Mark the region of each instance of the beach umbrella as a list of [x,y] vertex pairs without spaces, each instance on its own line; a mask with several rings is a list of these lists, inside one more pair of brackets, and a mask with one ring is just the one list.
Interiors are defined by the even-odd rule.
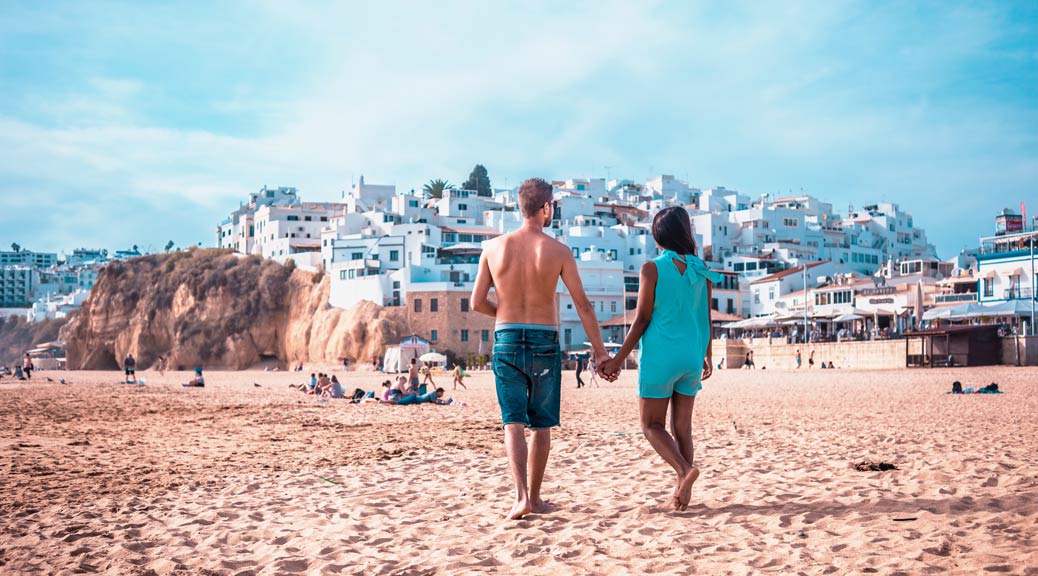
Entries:
[[864,317],[858,314],[852,313],[847,313],[835,318],[833,321],[838,323],[843,322],[847,322],[864,319]]
[[445,355],[438,353],[433,352],[429,352],[420,356],[419,360],[423,362],[437,363],[441,363],[446,362],[447,359]]

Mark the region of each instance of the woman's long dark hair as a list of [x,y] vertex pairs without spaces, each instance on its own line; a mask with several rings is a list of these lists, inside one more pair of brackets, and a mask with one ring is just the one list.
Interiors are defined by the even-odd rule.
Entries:
[[664,209],[657,213],[652,224],[652,233],[656,243],[664,249],[668,249],[683,255],[696,255],[696,246],[688,212],[683,207],[673,206]]

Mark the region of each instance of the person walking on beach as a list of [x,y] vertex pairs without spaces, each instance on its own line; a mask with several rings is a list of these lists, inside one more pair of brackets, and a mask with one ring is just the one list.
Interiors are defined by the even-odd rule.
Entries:
[[815,363],[814,359],[815,351],[811,350],[809,355],[808,362],[809,368],[813,368],[813,367]]
[[128,384],[132,383],[136,383],[135,370],[136,361],[132,354],[133,353],[128,353],[124,360],[124,376],[125,374],[124,382]]
[[[642,431],[655,450],[673,468],[676,477],[670,505],[676,510],[686,510],[690,501],[692,488],[701,471],[695,466],[691,423],[696,394],[702,389],[701,381],[709,378],[713,371],[710,318],[711,284],[722,281],[722,274],[708,268],[695,254],[696,248],[688,212],[682,207],[670,207],[659,212],[653,220],[652,233],[661,254],[642,266],[636,317],[622,346],[616,356],[600,366],[600,372],[606,376],[618,374],[623,362],[640,340],[638,387]],[[670,414],[671,436],[666,429],[668,407]]]
[[583,354],[578,354],[577,356],[575,372],[577,383],[577,389],[582,388],[585,384],[581,377],[581,375],[585,368],[587,360]]
[[27,353],[26,353],[23,360],[22,367],[23,373],[26,379],[31,379],[31,373],[34,369],[34,367],[31,356]]
[[796,368],[800,370],[802,362],[801,352],[799,348],[798,347],[795,354]]
[[423,380],[421,384],[418,388],[418,394],[423,395],[427,394],[428,386],[432,386],[435,390],[436,385],[432,378],[432,371],[428,363],[426,363],[422,368]]
[[[543,232],[543,228],[550,226],[554,215],[553,188],[541,178],[530,178],[520,185],[518,202],[524,221],[520,229],[485,242],[471,299],[475,311],[496,319],[493,353],[493,370],[505,434],[505,446],[515,490],[515,502],[508,514],[508,519],[519,519],[529,514],[548,512],[551,506],[541,498],[541,487],[550,451],[551,429],[560,423],[561,370],[556,289],[560,277],[567,288],[598,362],[608,359],[594,311],[585,294],[572,253],[568,247]],[[497,303],[487,300],[491,285],[495,288]],[[524,429],[531,428],[529,447]]]
[[463,381],[465,374],[460,365],[456,364],[454,368],[453,374],[453,378],[454,390],[457,390],[458,385],[462,385],[462,388],[467,389],[467,387]]
[[753,351],[751,350],[747,352],[743,369],[751,369],[755,368],[755,365],[753,357]]

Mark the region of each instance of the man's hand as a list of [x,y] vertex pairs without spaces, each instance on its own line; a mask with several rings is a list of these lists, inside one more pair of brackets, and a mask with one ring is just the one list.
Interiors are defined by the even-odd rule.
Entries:
[[702,373],[701,380],[705,380],[709,379],[712,374],[713,369],[712,362],[712,358],[707,357],[704,362]]
[[620,363],[616,358],[610,357],[607,353],[600,356],[596,356],[595,364],[597,373],[606,380],[611,382],[616,380],[622,368]]

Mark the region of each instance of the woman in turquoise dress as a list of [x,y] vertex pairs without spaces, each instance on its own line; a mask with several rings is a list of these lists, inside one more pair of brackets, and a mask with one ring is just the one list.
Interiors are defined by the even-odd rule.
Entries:
[[[642,428],[651,445],[675,471],[676,479],[671,504],[677,510],[687,510],[693,484],[699,476],[699,470],[693,463],[692,414],[696,395],[712,372],[710,321],[711,284],[722,280],[721,274],[708,268],[695,254],[696,248],[688,212],[680,207],[671,207],[658,212],[653,221],[652,232],[661,254],[642,266],[636,317],[621,348],[615,357],[602,365],[601,373],[614,378],[626,358],[640,340],[638,385]],[[668,409],[673,437],[666,429]]]

